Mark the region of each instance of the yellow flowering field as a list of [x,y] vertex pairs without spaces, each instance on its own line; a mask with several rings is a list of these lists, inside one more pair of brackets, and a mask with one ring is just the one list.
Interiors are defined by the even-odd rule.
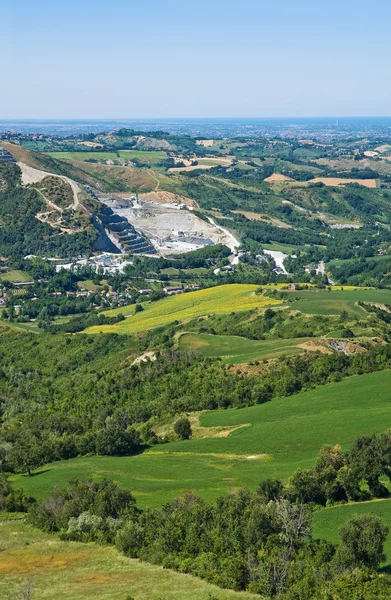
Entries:
[[151,329],[168,324],[176,320],[181,321],[186,321],[198,316],[220,313],[220,314],[266,307],[272,305],[281,304],[281,300],[269,298],[255,293],[259,286],[244,284],[229,284],[168,297],[158,301],[147,304],[141,313],[133,314],[135,305],[104,312],[108,316],[113,316],[120,313],[130,316],[123,321],[113,325],[95,326],[85,329],[86,333],[112,332],[117,333],[131,333]]

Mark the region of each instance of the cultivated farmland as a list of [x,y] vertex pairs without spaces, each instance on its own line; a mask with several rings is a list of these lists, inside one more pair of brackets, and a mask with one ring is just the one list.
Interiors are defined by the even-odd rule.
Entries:
[[117,333],[129,333],[151,329],[169,324],[175,321],[184,321],[211,313],[218,314],[225,314],[235,311],[243,311],[251,309],[261,308],[281,303],[281,300],[275,300],[256,293],[259,286],[243,284],[230,284],[165,298],[157,302],[146,304],[144,311],[140,313],[134,314],[134,305],[105,312],[109,316],[123,314],[129,318],[117,324],[91,327],[84,331],[88,333],[110,332]]
[[337,315],[344,311],[348,312],[350,315],[365,316],[364,310],[357,305],[359,301],[370,303],[390,304],[391,300],[391,292],[387,290],[349,288],[345,286],[344,290],[335,286],[332,292],[315,290],[294,292],[289,292],[292,296],[292,300],[289,304],[291,308],[308,314]]

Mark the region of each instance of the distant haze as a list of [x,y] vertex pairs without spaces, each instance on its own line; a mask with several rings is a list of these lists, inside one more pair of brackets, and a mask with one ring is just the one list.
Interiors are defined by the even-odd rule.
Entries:
[[90,119],[211,117],[356,116],[370,115],[377,117],[391,114],[391,79],[389,75],[391,54],[391,3],[384,0],[274,0],[224,0],[185,2],[181,0],[151,0],[144,2],[129,0],[69,0],[62,2],[47,0],[20,0],[1,3],[0,18],[2,22],[0,119]]

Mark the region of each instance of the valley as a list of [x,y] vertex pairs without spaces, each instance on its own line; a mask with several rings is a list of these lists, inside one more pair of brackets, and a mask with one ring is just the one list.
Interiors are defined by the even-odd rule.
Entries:
[[[198,136],[124,129],[77,135],[0,133],[0,346],[0,550],[1,594],[10,599],[25,585],[46,598],[113,598],[160,599],[291,598],[289,585],[281,594],[270,593],[273,569],[286,535],[284,514],[294,521],[297,510],[311,523],[296,540],[289,559],[298,576],[297,586],[314,585],[312,571],[320,561],[322,584],[337,587],[354,571],[342,561],[340,527],[358,516],[389,526],[391,327],[391,182],[387,168],[388,147],[383,138],[296,138]],[[386,534],[383,555],[374,566],[351,563],[368,575],[362,586],[382,586],[386,598],[389,577],[378,576],[377,567],[389,565],[391,548]]]

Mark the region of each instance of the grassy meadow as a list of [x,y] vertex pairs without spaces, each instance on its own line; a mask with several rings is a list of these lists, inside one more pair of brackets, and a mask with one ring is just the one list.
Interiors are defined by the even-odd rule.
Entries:
[[302,338],[292,339],[274,339],[258,341],[236,336],[217,335],[205,334],[189,334],[182,335],[179,339],[179,347],[183,350],[191,350],[199,352],[207,357],[221,357],[223,363],[230,364],[238,364],[259,359],[267,359],[276,357],[282,355],[288,355],[299,353],[307,340]]
[[0,281],[20,282],[24,282],[31,281],[31,276],[29,276],[26,272],[19,270],[11,270],[9,271],[0,273]]
[[58,159],[74,161],[85,161],[93,159],[94,160],[105,162],[109,160],[117,161],[119,158],[131,161],[135,159],[152,166],[167,158],[166,152],[162,151],[125,150],[119,150],[118,152],[106,151],[69,151],[49,152],[45,153],[53,158]]
[[[357,261],[357,258],[351,258],[347,259],[335,259],[330,261],[325,264],[326,268],[328,268],[332,266],[342,266]],[[366,262],[373,262],[371,261],[378,262],[384,260],[389,260],[391,259],[391,255],[389,254],[385,254],[383,255],[378,255],[371,257],[366,258]]]
[[288,303],[291,309],[300,311],[312,315],[318,314],[323,315],[339,315],[342,311],[346,311],[350,315],[355,315],[363,317],[365,314],[364,310],[357,305],[359,301],[370,303],[391,303],[391,292],[388,290],[384,290],[356,288],[346,288],[342,289],[337,286],[331,292],[320,290],[301,291],[289,292],[292,296],[292,301]]
[[91,543],[63,542],[53,535],[47,534],[22,521],[0,521],[0,599],[11,600],[22,597],[22,588],[29,580],[34,587],[34,598],[41,600],[125,600],[129,597],[140,600],[209,600],[213,597],[222,600],[254,600],[260,596],[221,589],[194,577],[128,558],[120,554],[112,547],[101,546]]
[[265,297],[255,293],[259,286],[244,284],[229,284],[168,297],[159,301],[145,304],[142,312],[134,314],[135,306],[132,305],[104,312],[109,316],[120,314],[130,317],[115,325],[95,326],[86,329],[85,333],[97,333],[101,332],[114,333],[129,333],[151,329],[169,324],[175,321],[184,321],[211,313],[218,314],[225,314],[235,311],[245,311],[251,309],[261,308],[281,303],[281,301]]
[[[324,539],[336,544],[340,543],[339,533],[339,529],[346,519],[359,514],[374,514],[382,518],[391,531],[391,499],[385,499],[383,500],[377,499],[372,501],[330,507],[319,510],[314,513],[313,524],[313,537]],[[389,534],[385,546],[385,551],[387,555],[387,562],[391,563],[391,534]]]
[[340,383],[332,384],[285,398],[278,398],[267,403],[247,408],[205,412],[200,415],[200,429],[194,439],[155,446],[138,456],[124,457],[83,457],[55,463],[42,468],[33,476],[14,476],[15,485],[23,487],[28,494],[39,497],[48,496],[55,486],[65,486],[69,480],[76,477],[113,478],[122,486],[133,491],[140,507],[156,507],[189,489],[209,500],[214,500],[231,489],[245,486],[255,490],[260,480],[274,476],[286,482],[298,468],[308,468],[313,465],[322,445],[340,443],[344,449],[349,449],[358,436],[386,431],[391,427],[391,404],[390,400],[391,370],[348,378]]

